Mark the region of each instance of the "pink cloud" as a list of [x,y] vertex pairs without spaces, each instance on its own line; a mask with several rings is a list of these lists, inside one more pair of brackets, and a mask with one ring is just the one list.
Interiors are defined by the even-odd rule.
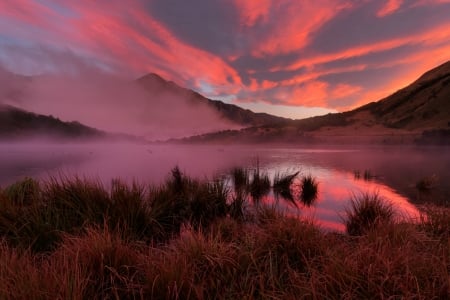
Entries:
[[302,86],[296,87],[293,89],[292,93],[283,97],[279,98],[286,101],[282,103],[290,105],[299,105],[311,107],[327,107],[326,101],[328,96],[328,90],[329,84],[325,82],[319,81],[312,81]]
[[[93,68],[99,66],[130,79],[151,72],[155,72],[179,84],[201,91],[205,86],[211,91],[207,96],[222,96],[227,95],[238,98],[245,94],[247,101],[262,101],[314,107],[343,107],[338,103],[350,103],[349,97],[358,98],[358,104],[374,100],[398,89],[425,71],[449,59],[450,23],[443,23],[419,32],[399,33],[396,37],[386,38],[381,35],[357,45],[358,40],[348,40],[353,46],[333,51],[331,45],[326,54],[315,49],[315,38],[320,35],[324,26],[349,14],[358,13],[358,9],[369,7],[373,10],[367,14],[374,18],[387,16],[415,5],[443,5],[450,0],[419,0],[415,1],[387,0],[377,5],[364,6],[368,1],[324,0],[313,1],[269,0],[254,1],[234,0],[230,2],[235,11],[232,35],[236,38],[237,46],[223,54],[202,48],[166,23],[139,0],[121,1],[48,1],[5,0],[0,2],[0,34],[20,41],[27,45],[4,46],[0,51],[0,59],[6,60],[26,61],[34,59],[37,66],[43,60],[54,60],[53,66],[72,69],[73,64],[65,64],[53,54],[61,52],[82,58],[85,63]],[[328,82],[327,77],[335,78],[341,73],[343,77],[354,72],[369,74],[371,70],[394,68],[404,68],[404,78],[389,74],[383,75],[391,82],[377,85],[352,83],[344,78]],[[388,56],[389,52],[397,49],[404,51],[404,56],[395,59]],[[375,63],[370,57],[375,54],[386,55],[385,61]],[[258,61],[267,62],[267,69],[261,71]],[[51,49],[51,55],[35,55],[43,50]],[[241,61],[249,58],[254,59],[256,63]],[[60,13],[59,8],[71,13]],[[13,51],[21,47],[22,51]],[[2,59],[2,52],[7,54]]]
[[300,59],[286,67],[275,67],[270,70],[273,72],[287,70],[293,71],[304,67],[308,67],[346,59],[365,56],[369,54],[387,51],[403,46],[416,44],[433,45],[450,40],[450,23],[449,23],[418,34],[412,34],[407,36],[386,40],[384,40],[370,44],[358,46],[346,49],[345,50],[329,54],[320,54]]
[[386,2],[377,13],[377,16],[381,18],[394,13],[401,8],[402,4],[403,4],[403,0],[387,0]]
[[338,99],[348,97],[360,92],[361,92],[362,88],[363,87],[347,84],[338,84],[331,93],[331,97],[334,99]]
[[[251,40],[251,54],[257,57],[286,53],[300,50],[309,44],[312,34],[344,9],[351,6],[347,3],[340,1],[323,0],[317,1],[295,1],[283,0],[275,1],[265,0],[260,8],[257,4],[249,4],[249,1],[238,0],[234,2],[240,14],[241,26],[242,32],[251,39],[253,30],[264,28],[264,34],[256,40]],[[272,19],[276,16],[276,20]]]

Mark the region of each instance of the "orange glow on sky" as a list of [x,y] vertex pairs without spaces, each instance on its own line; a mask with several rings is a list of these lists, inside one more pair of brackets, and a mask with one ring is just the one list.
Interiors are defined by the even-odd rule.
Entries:
[[0,66],[15,73],[32,75],[36,74],[73,72],[76,66],[114,74],[131,80],[152,72],[211,98],[274,114],[296,118],[350,109],[385,97],[415,80],[424,72],[450,60],[450,0],[369,0],[365,1],[337,0],[298,1],[294,0],[226,1],[194,0],[190,1],[142,0],[119,1],[19,0],[2,0],[0,4]]

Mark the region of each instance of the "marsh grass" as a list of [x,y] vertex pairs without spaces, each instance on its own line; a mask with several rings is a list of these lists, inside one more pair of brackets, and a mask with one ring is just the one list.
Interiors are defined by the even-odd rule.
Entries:
[[317,199],[318,195],[318,183],[316,179],[311,175],[306,175],[301,178],[300,185],[300,198],[301,202],[307,206],[308,206],[312,205],[315,200]]
[[363,178],[365,181],[369,181],[373,180],[376,176],[373,174],[371,170],[366,169],[363,174]]
[[273,180],[273,189],[274,193],[276,196],[280,196],[284,199],[288,200],[294,203],[295,204],[294,198],[292,192],[291,187],[299,172],[294,172],[296,173],[289,174],[285,173],[285,174],[276,173]]
[[393,222],[395,217],[394,210],[392,204],[383,198],[377,193],[370,194],[368,193],[362,193],[358,195],[355,193],[350,201],[350,207],[346,209],[344,218],[343,217],[347,232],[351,235],[361,235],[367,231],[376,229],[377,227],[387,225]]
[[257,203],[258,203],[261,198],[269,193],[271,188],[271,184],[270,179],[267,173],[263,172],[261,172],[259,166],[257,166],[257,167],[253,172],[250,184],[249,185],[249,192],[256,204]]
[[439,237],[446,239],[450,238],[450,208],[446,207],[440,207],[432,205],[427,205],[422,207],[422,212],[420,218],[419,227],[430,235],[432,236]]
[[[448,241],[450,234],[449,211],[436,207],[426,208],[426,213],[418,223],[406,220],[401,222],[395,219],[391,209],[378,195],[364,194],[354,196],[345,219],[350,234],[324,231],[313,222],[284,215],[275,207],[261,204],[250,210],[245,210],[246,194],[231,194],[222,182],[192,179],[175,170],[163,185],[150,187],[114,181],[108,192],[98,183],[75,178],[40,183],[39,196],[30,203],[12,200],[4,193],[0,193],[0,299],[299,299],[376,299],[395,298],[418,299],[445,299],[450,297],[448,276],[450,245]],[[46,234],[55,234],[48,243],[36,242]]]
[[15,183],[14,183],[7,187],[3,192],[8,199],[14,204],[23,206],[32,204],[36,200],[39,198],[41,190],[39,182],[31,178],[27,177]]
[[239,193],[247,189],[248,189],[249,183],[250,182],[249,178],[249,174],[248,170],[240,167],[236,167],[231,170],[231,176],[233,184],[234,189],[236,193]]

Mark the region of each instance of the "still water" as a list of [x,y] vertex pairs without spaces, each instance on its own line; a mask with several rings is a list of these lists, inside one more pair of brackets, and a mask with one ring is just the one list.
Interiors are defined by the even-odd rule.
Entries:
[[[271,178],[277,173],[293,173],[300,170],[299,178],[304,175],[312,175],[319,183],[317,199],[309,206],[303,204],[298,200],[295,205],[276,198],[271,193],[261,201],[276,205],[287,213],[313,219],[324,228],[330,229],[343,230],[341,218],[352,196],[361,193],[376,193],[393,203],[400,214],[406,216],[417,217],[417,205],[429,202],[444,202],[450,200],[450,152],[448,148],[418,147],[321,147],[295,147],[290,148],[271,146],[206,146],[103,144],[64,144],[22,143],[20,144],[0,144],[0,186],[5,186],[26,176],[43,179],[53,176],[77,175],[102,181],[106,186],[114,178],[119,178],[128,182],[136,181],[145,184],[158,184],[166,178],[174,166],[178,166],[187,175],[201,179],[227,175],[232,167],[242,167],[252,170],[258,163],[262,172],[268,173]],[[433,188],[427,192],[419,192],[415,184],[424,177],[433,178]],[[370,174],[369,178],[364,178],[364,173]]]

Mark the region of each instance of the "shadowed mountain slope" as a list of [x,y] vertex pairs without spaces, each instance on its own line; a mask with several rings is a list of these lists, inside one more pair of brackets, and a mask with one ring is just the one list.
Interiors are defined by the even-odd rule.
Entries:
[[251,111],[232,104],[227,104],[221,101],[209,99],[194,91],[179,86],[173,82],[167,81],[158,75],[153,73],[150,73],[138,79],[137,82],[141,84],[157,102],[159,96],[166,94],[170,94],[175,96],[181,100],[184,100],[191,104],[202,104],[206,105],[218,113],[218,116],[237,125],[246,126],[254,126],[267,125],[284,124],[292,120],[264,113],[255,113]]
[[0,137],[4,139],[10,139],[40,136],[56,138],[65,138],[69,139],[78,138],[97,138],[106,137],[106,133],[101,131],[84,125],[78,122],[64,122],[52,116],[45,116],[29,112],[10,106],[0,106]]

